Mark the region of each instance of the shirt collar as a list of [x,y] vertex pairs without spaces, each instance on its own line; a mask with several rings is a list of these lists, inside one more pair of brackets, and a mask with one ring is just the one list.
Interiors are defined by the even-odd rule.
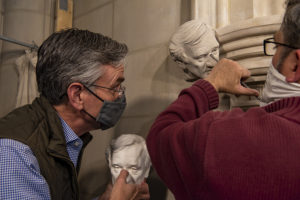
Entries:
[[61,115],[58,115],[61,121],[61,122],[63,129],[66,141],[67,144],[72,142],[76,140],[80,140],[82,142],[81,140],[76,134],[69,126],[60,116]]

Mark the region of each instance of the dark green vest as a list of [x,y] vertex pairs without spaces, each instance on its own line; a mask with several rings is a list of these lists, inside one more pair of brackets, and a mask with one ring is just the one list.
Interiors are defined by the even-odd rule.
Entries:
[[79,157],[77,169],[76,170],[68,155],[64,133],[60,120],[54,108],[50,104],[47,99],[43,97],[40,97],[35,99],[32,104],[24,106],[13,111],[0,120],[0,138],[7,138],[19,141],[29,146],[38,160],[39,166],[42,174],[46,180],[49,186],[52,200],[68,200],[79,199],[79,191],[77,177],[83,150],[92,137],[89,133],[84,134],[81,138],[84,144]]

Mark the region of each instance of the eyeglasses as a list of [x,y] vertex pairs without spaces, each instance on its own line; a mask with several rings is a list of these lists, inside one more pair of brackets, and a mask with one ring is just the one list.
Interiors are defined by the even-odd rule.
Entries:
[[119,87],[115,88],[110,88],[106,87],[93,84],[94,85],[90,85],[96,87],[110,90],[114,92],[114,93],[118,93],[119,97],[120,96],[124,95],[126,88],[125,86],[120,85]]
[[263,41],[264,49],[264,54],[268,56],[272,56],[275,55],[276,50],[278,46],[283,46],[294,49],[299,49],[299,48],[285,44],[281,43],[275,42],[274,38],[268,38]]

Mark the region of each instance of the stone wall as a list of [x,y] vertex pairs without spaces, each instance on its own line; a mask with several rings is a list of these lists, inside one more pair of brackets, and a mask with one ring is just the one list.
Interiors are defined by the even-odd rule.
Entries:
[[[52,0],[13,0],[3,0],[2,14],[3,28],[1,34],[12,39],[32,44],[33,40],[39,46],[53,31],[53,22],[54,18],[53,13],[55,0]],[[18,76],[15,67],[15,62],[18,57],[26,53],[24,50],[29,48],[2,41],[0,69],[0,106],[0,117],[3,116],[15,108],[16,98],[17,94]]]

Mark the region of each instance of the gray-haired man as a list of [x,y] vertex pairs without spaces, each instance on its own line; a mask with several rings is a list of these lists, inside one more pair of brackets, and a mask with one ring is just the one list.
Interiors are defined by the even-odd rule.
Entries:
[[[124,80],[124,70],[123,61],[128,51],[127,46],[102,35],[85,30],[69,29],[52,34],[43,43],[38,51],[38,58],[36,70],[38,88],[41,95],[32,104],[16,109],[0,120],[0,199],[79,199],[79,192],[77,178],[77,174],[80,168],[80,163],[83,150],[92,138],[88,131],[99,129],[106,129],[114,126],[120,117],[126,105],[125,94],[125,88],[121,85]],[[123,172],[112,190],[111,199],[133,199],[138,192],[149,196],[148,186],[141,187],[125,183],[127,172]]]

